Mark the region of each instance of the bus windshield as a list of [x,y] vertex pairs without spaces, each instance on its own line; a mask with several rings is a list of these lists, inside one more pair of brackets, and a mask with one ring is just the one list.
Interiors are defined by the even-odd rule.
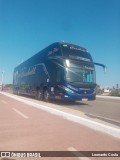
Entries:
[[87,52],[87,50],[81,47],[68,44],[63,44],[62,47],[62,52],[63,56],[69,59],[74,60],[80,61],[83,62],[93,62],[92,58],[89,52]]
[[93,65],[92,64],[90,65],[84,64],[86,63],[81,64],[77,65],[79,64],[74,64],[74,66],[71,62],[69,67],[66,67],[65,72],[65,79],[68,83],[81,84],[91,84],[95,83],[95,70]]

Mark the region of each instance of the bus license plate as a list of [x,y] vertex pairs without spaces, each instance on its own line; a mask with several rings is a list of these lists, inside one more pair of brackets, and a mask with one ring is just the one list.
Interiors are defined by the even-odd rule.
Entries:
[[83,103],[84,102],[88,101],[88,99],[86,98],[82,98]]

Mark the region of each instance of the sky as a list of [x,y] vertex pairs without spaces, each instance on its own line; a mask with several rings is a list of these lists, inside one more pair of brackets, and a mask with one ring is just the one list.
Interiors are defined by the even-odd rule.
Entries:
[[15,67],[19,64],[32,56],[41,50],[54,42],[63,41],[81,46],[87,49],[91,54],[93,58],[94,62],[105,64],[107,67],[107,72],[105,75],[101,67],[96,67],[96,82],[102,87],[109,87],[116,86],[116,84],[120,84],[120,0],[0,0],[0,82],[2,75],[2,71],[4,71],[4,84],[12,83],[13,79],[13,71]]

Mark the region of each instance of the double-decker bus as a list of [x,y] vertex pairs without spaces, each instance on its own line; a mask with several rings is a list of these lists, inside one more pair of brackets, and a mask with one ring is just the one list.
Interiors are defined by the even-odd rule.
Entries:
[[72,44],[61,42],[56,42],[47,47],[30,58],[16,67],[14,70],[13,80],[14,92],[16,94],[30,95],[35,97],[40,100],[48,101],[50,99],[59,99],[63,100],[80,101],[78,100],[84,101],[91,100],[95,100],[96,96],[96,84],[95,65],[99,65],[105,68],[104,64],[94,63],[92,58],[90,54],[85,48]]

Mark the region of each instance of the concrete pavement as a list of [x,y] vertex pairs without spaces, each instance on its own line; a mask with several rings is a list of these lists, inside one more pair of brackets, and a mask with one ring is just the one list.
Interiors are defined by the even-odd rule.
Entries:
[[[119,151],[120,145],[120,140],[111,136],[107,135],[84,126],[77,123],[72,122],[55,115],[49,113],[40,109],[31,106],[8,97],[0,94],[0,151],[11,151],[9,150],[18,151],[64,151],[68,150],[72,148],[79,151]],[[81,160],[86,157],[79,157],[74,159],[81,158]],[[74,158],[61,158],[62,159],[73,159]],[[88,159],[96,159],[91,157]],[[50,158],[43,158],[46,159],[52,159]],[[113,159],[110,156],[109,159]]]

